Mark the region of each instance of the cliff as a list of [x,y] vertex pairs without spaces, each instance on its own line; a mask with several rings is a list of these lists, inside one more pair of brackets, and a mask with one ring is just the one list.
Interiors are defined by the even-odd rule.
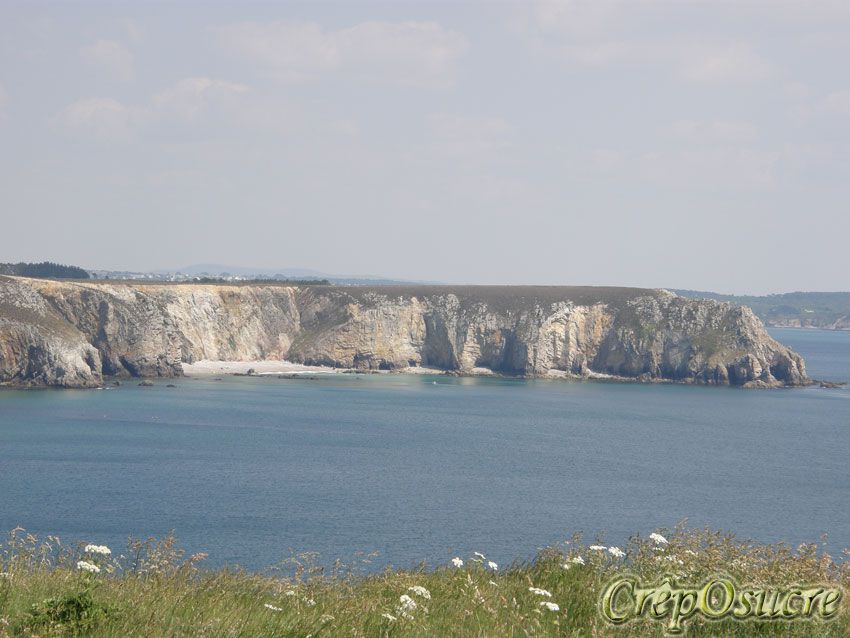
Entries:
[[371,370],[402,370],[410,366],[431,366],[464,374],[484,367],[509,376],[613,376],[648,380],[666,380],[754,387],[808,384],[803,358],[771,338],[750,309],[725,302],[689,299],[661,290],[591,287],[384,286],[380,287],[286,286],[276,285],[112,284],[100,282],[62,282],[0,276],[0,383],[84,387],[101,384],[103,376],[179,376],[182,364],[204,359],[228,361],[270,359]]
[[720,300],[750,307],[767,326],[801,328],[813,328],[833,330],[850,330],[850,292],[798,292],[775,294],[760,296],[744,296],[726,295],[709,292],[686,290],[673,290],[677,294],[691,298]]

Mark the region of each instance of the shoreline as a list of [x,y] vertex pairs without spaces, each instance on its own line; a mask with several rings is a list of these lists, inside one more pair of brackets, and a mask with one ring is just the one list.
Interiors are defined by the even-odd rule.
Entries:
[[338,374],[345,373],[350,369],[344,368],[335,368],[328,366],[315,366],[299,364],[286,361],[265,360],[243,361],[228,361],[203,360],[192,363],[182,363],[182,370],[184,375],[190,377],[216,376],[221,375],[260,376],[267,376],[285,374]]
[[0,382],[0,389],[102,389],[123,383],[165,381],[172,379],[187,378],[206,379],[225,376],[296,378],[313,378],[338,375],[400,375],[527,380],[534,379],[544,380],[613,383],[649,385],[685,385],[747,389],[786,389],[819,386],[823,388],[844,388],[847,384],[809,378],[807,383],[796,385],[755,383],[737,386],[724,384],[701,383],[692,379],[653,378],[645,376],[632,377],[589,371],[585,374],[577,374],[563,370],[551,369],[544,375],[507,375],[485,367],[479,367],[463,370],[447,370],[443,368],[415,366],[385,370],[300,364],[284,360],[257,360],[235,361],[202,360],[191,363],[181,363],[181,374],[172,376],[104,376],[101,384],[83,387],[25,384],[10,382]]
[[768,328],[799,330],[810,330],[834,332],[850,332],[850,328],[836,328],[813,326],[797,326],[779,325],[764,323],[765,327]]
[[433,367],[414,366],[389,370],[377,370],[300,364],[282,360],[217,361],[211,360],[203,360],[192,363],[182,363],[183,376],[189,378],[204,378],[220,376],[277,377],[315,377],[319,375],[385,375],[442,376],[472,378],[531,379],[601,382],[616,383],[661,385],[698,385],[747,389],[776,389],[817,386],[826,387],[838,387],[842,385],[814,379],[800,386],[757,384],[739,386],[699,383],[685,379],[630,377],[589,371],[586,375],[581,375],[561,370],[550,369],[547,374],[538,376],[518,376],[506,375],[485,367],[476,367],[469,370],[449,370]]

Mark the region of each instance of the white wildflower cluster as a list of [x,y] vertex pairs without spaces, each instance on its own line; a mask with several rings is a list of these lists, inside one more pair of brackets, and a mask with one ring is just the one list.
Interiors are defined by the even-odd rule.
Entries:
[[405,594],[399,597],[399,604],[396,610],[396,613],[403,618],[408,619],[413,619],[411,612],[415,610],[418,606],[417,602],[407,594]]
[[624,551],[617,547],[609,547],[608,550],[609,553],[616,558],[621,558],[625,556],[626,555]]
[[580,556],[575,556],[570,558],[567,562],[562,565],[563,569],[568,570],[574,565],[586,565],[585,560]]
[[[538,601],[538,606],[549,610],[550,611],[556,612],[560,610],[559,604],[549,601]],[[552,598],[552,593],[547,590],[535,587],[529,587],[528,589],[531,593],[548,598]]]
[[406,610],[415,610],[418,606],[415,600],[408,595],[404,593],[399,599],[399,608]]
[[488,560],[487,565],[491,570],[496,571],[498,570],[498,564],[493,561],[489,561]]
[[587,548],[593,551],[604,551],[608,548],[607,547],[602,545],[592,545]]
[[395,621],[398,619],[396,617],[391,614],[387,613],[383,613],[381,617],[391,622]]
[[474,556],[478,558],[480,561],[484,561],[486,558],[486,556],[481,553],[476,551],[477,552],[473,552]]
[[653,533],[648,536],[652,540],[658,545],[666,545],[670,543],[665,537],[658,533]]
[[296,592],[297,591],[289,589],[291,590],[287,590],[284,595],[289,596],[296,596]]
[[458,568],[463,567],[464,563],[462,559],[458,557],[454,557],[451,561],[454,566],[454,567]]
[[284,610],[281,608],[265,602],[264,607],[270,610],[276,612],[280,612]]
[[412,586],[407,589],[416,595],[429,600],[431,599],[431,594],[426,588],[422,586],[416,585],[417,586]]
[[83,560],[79,560],[76,565],[78,570],[84,571],[90,573],[96,574],[100,573],[100,568],[95,564],[91,562]]
[[98,545],[90,544],[85,546],[84,553],[105,556],[110,556],[112,552],[111,552],[110,548],[104,545]]

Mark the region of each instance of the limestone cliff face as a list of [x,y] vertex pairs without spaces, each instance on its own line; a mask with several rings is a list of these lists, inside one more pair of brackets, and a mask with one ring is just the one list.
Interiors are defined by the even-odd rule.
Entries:
[[612,376],[650,380],[674,380],[697,383],[751,386],[801,385],[808,382],[802,358],[772,339],[750,309],[723,302],[687,299],[662,290],[561,287],[372,287],[113,284],[4,278],[0,280],[0,382],[86,387],[102,383],[102,375],[133,376],[180,376],[183,361],[275,359],[369,370],[402,370],[411,366],[430,366],[463,374],[486,368],[502,374],[528,376]]
[[61,387],[98,387],[102,382],[100,357],[96,348],[92,346],[81,332],[56,313],[44,297],[25,280],[0,278],[0,382],[8,382],[21,385],[45,385]]

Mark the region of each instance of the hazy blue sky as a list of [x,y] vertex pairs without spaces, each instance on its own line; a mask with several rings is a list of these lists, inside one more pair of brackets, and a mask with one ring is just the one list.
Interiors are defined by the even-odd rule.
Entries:
[[172,268],[202,262],[477,283],[611,284],[699,288],[737,293],[850,289],[850,2],[721,1],[504,3],[263,3],[21,3],[0,1],[0,261],[53,259],[89,267],[139,269]]

